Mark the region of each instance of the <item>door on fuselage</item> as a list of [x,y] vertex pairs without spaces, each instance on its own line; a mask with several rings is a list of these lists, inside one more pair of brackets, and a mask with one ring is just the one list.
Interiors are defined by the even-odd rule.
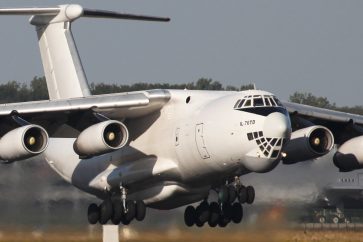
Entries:
[[203,130],[204,124],[202,123],[198,124],[197,124],[195,128],[195,137],[196,143],[199,153],[201,157],[201,158],[206,159],[210,158],[210,156],[206,147],[203,134]]

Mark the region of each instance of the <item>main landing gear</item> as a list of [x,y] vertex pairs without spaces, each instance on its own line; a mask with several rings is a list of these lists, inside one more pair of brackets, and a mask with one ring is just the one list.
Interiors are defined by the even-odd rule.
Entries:
[[142,200],[135,201],[126,199],[126,189],[121,186],[121,200],[119,199],[111,200],[110,198],[105,200],[98,206],[93,203],[89,205],[88,210],[88,220],[90,224],[94,224],[99,223],[103,225],[110,221],[114,224],[117,225],[121,223],[125,225],[130,224],[132,220],[143,221],[146,215],[146,206]]
[[242,203],[252,204],[254,200],[255,196],[255,189],[251,186],[246,187],[240,184],[240,182],[236,182],[232,185],[226,186],[221,187],[218,192],[218,203],[214,202],[208,203],[207,199],[203,201],[195,208],[193,206],[189,206],[185,209],[184,218],[185,224],[189,227],[196,225],[197,227],[201,227],[207,223],[211,227],[216,227],[217,225],[221,227],[226,227],[228,223],[232,222],[237,224],[241,222],[243,217],[243,210]]

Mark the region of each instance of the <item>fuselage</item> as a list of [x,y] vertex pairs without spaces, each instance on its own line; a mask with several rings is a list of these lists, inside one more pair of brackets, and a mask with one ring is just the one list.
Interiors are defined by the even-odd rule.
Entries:
[[128,145],[114,152],[87,159],[80,159],[73,149],[74,138],[52,138],[44,155],[49,164],[64,178],[78,188],[102,198],[106,192],[115,191],[122,185],[128,188],[130,196],[144,200],[148,206],[163,209],[167,209],[176,207],[200,200],[208,195],[209,190],[225,183],[227,179],[252,172],[267,172],[274,168],[280,160],[280,152],[285,141],[289,139],[291,132],[291,126],[287,111],[271,93],[255,90],[236,92],[212,91],[168,90],[170,94],[170,99],[162,109],[149,115],[133,119],[129,119],[124,122],[128,129],[130,136]]

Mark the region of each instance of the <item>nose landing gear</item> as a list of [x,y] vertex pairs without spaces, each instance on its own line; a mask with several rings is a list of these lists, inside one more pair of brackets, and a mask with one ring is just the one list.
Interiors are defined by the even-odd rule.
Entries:
[[238,224],[242,221],[243,215],[243,210],[242,203],[253,204],[255,197],[255,189],[251,186],[246,187],[241,184],[240,180],[236,178],[234,183],[230,185],[225,185],[221,187],[218,191],[218,203],[214,202],[208,203],[206,199],[199,204],[196,208],[190,205],[185,209],[184,218],[185,224],[189,227],[195,225],[198,227],[202,227],[206,222],[211,227],[216,227],[217,225],[220,227],[225,227],[231,222]]

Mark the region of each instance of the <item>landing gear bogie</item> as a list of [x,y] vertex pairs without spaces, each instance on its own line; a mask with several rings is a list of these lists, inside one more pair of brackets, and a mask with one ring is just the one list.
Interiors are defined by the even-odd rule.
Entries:
[[131,223],[135,218],[138,222],[144,220],[146,213],[146,206],[143,201],[139,201],[127,200],[124,207],[122,202],[119,200],[111,201],[110,199],[106,199],[98,206],[94,203],[89,206],[88,211],[88,222],[91,224],[96,224],[97,222],[103,225],[108,223],[109,221],[113,223],[111,224],[117,225],[121,223],[127,225]]

